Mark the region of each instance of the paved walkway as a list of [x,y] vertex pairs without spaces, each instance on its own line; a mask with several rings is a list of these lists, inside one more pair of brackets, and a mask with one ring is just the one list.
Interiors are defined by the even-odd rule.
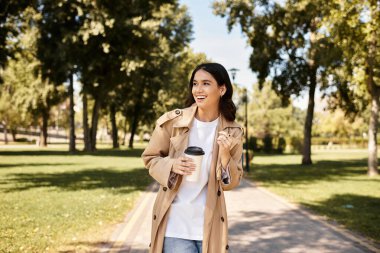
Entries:
[[[247,180],[243,180],[240,186],[232,191],[225,192],[229,222],[229,234],[230,253],[281,253],[296,253],[301,252],[314,253],[357,253],[380,252],[380,250],[369,244],[364,240],[345,230],[340,229],[326,222],[319,217],[315,216],[260,187],[256,186]],[[151,185],[135,208],[113,234],[110,246],[102,251],[106,252],[144,253],[148,252],[148,245],[150,241],[150,221],[157,185]]]

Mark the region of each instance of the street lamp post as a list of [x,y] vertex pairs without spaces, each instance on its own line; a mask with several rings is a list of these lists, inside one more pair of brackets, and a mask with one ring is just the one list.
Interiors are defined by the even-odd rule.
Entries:
[[[245,107],[245,168],[248,173],[250,169],[249,166],[249,162],[248,143],[248,108],[247,110],[248,100],[247,90],[244,86],[243,90],[244,94],[243,96],[243,100]],[[229,69],[229,70],[231,73],[234,84],[237,71],[239,71],[239,69],[233,68]]]

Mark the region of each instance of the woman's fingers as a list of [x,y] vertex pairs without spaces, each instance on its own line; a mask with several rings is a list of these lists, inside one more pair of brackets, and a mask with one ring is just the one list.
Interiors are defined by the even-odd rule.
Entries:
[[180,160],[182,160],[182,167],[188,168],[193,171],[195,170],[195,165],[193,161],[194,160],[188,157],[184,157]]
[[194,164],[192,159],[187,157],[179,157],[175,162],[173,165],[173,172],[183,175],[190,175],[193,173],[191,172],[195,170],[195,164]]
[[225,132],[226,131],[221,131],[219,132],[218,132],[220,136],[230,137],[231,135]]
[[222,140],[218,141],[218,144],[224,148],[227,149],[229,149],[229,144],[225,141],[220,141]]
[[223,144],[225,145],[223,146],[227,145],[228,148],[231,144],[231,142],[227,137],[223,136],[219,136],[217,140],[218,141]]

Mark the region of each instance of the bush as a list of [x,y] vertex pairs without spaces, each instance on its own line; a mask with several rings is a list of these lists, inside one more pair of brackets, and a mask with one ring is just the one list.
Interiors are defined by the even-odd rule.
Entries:
[[286,142],[285,138],[281,137],[278,140],[277,149],[277,153],[278,153],[282,154],[285,150],[286,146]]
[[303,146],[302,139],[295,137],[291,137],[290,140],[290,152],[301,153],[302,153],[303,149]]
[[273,139],[271,135],[270,134],[266,134],[263,139],[263,151],[266,153],[271,153],[273,149],[273,142],[272,144]]
[[17,138],[16,137],[15,142],[29,142],[27,138]]
[[252,150],[254,152],[258,152],[260,149],[257,143],[257,138],[252,136],[250,138],[249,136],[248,145],[249,150]]

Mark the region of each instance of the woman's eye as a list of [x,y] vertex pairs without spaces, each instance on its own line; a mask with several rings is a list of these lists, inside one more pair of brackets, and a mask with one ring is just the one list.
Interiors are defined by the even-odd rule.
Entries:
[[194,83],[193,82],[193,86],[196,86],[198,84]]
[[211,85],[208,83],[204,83],[204,85]]

